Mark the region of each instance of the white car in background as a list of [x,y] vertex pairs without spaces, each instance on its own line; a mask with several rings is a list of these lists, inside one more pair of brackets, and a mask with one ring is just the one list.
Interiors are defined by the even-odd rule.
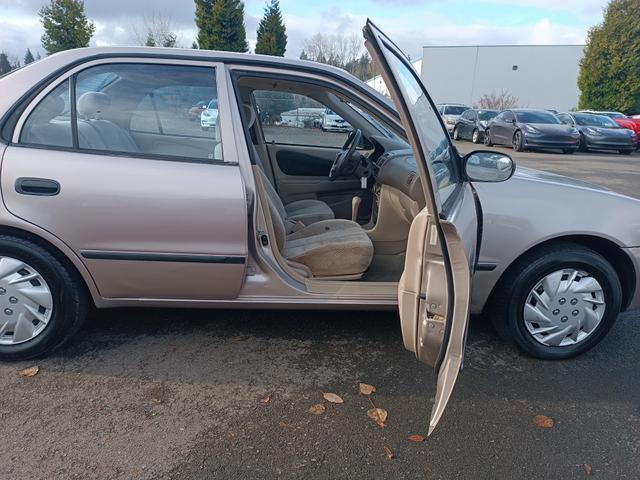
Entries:
[[217,99],[212,99],[209,103],[206,108],[202,113],[200,118],[201,120],[201,127],[204,129],[208,129],[215,128],[217,123],[218,113],[218,108]]
[[322,118],[322,131],[344,131],[349,132],[353,130],[350,124],[346,121],[340,116],[328,108],[324,110]]
[[455,103],[446,103],[444,104],[436,104],[438,112],[441,116],[448,132],[451,135],[457,122],[460,117],[469,107],[463,104]]

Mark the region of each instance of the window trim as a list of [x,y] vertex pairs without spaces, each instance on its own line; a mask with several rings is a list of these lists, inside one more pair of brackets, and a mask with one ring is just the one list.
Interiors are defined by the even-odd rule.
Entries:
[[[92,60],[79,64],[67,70],[52,80],[34,97],[28,101],[28,105],[21,112],[14,128],[9,146],[14,147],[38,149],[102,155],[177,162],[238,165],[238,159],[234,154],[226,155],[225,144],[225,133],[229,132],[233,136],[230,106],[227,92],[228,88],[225,63],[220,62],[193,60],[183,60],[160,58],[143,58],[132,56],[130,57],[117,57]],[[219,112],[224,109],[225,115],[219,113],[220,135],[223,152],[223,160],[204,158],[140,152],[125,152],[113,150],[98,150],[79,147],[77,135],[77,107],[75,99],[76,78],[79,73],[92,67],[111,64],[132,64],[204,67],[213,69],[215,77],[215,87],[218,98],[218,104],[223,103],[224,108],[219,108]],[[25,124],[29,116],[49,93],[67,80],[69,81],[70,109],[72,132],[72,147],[67,147],[35,144],[19,141]],[[221,102],[223,95],[225,99]]]

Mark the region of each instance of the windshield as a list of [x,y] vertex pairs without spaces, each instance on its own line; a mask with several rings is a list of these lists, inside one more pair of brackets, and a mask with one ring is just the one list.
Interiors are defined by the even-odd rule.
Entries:
[[[390,68],[395,71],[398,80],[398,84],[410,114],[426,159],[430,164],[435,177],[434,183],[443,203],[451,193],[453,187],[457,182],[457,171],[453,154],[450,145],[448,135],[444,129],[438,114],[433,108],[421,85],[417,80],[412,70],[401,61],[396,55],[392,54],[388,58]],[[461,114],[466,108],[461,106]]]
[[573,114],[577,124],[581,126],[589,126],[612,127],[619,127],[611,118],[601,115],[585,114]]
[[482,110],[478,112],[478,114],[479,120],[484,121],[485,121],[489,120],[493,118],[499,113],[498,111],[490,110]]
[[623,114],[615,112],[601,112],[597,114],[608,116],[607,117],[614,119],[618,118],[622,118],[622,119],[626,118]]
[[444,114],[447,115],[461,115],[464,111],[468,110],[468,107],[464,106],[446,106],[444,110]]
[[376,127],[381,133],[385,134],[390,138],[398,140],[405,140],[402,139],[373,116],[356,105],[350,102],[346,102],[346,104],[367,120],[370,123]]
[[559,124],[561,123],[556,116],[551,113],[542,111],[517,111],[513,113],[515,113],[518,121],[522,123],[554,124]]

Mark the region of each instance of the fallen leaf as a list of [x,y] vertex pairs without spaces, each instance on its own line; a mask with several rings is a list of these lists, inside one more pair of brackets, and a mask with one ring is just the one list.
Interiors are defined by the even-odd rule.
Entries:
[[344,402],[342,398],[334,393],[324,392],[323,394],[323,398],[329,402],[338,404],[342,404]]
[[22,377],[33,377],[38,374],[39,370],[39,366],[34,366],[32,367],[26,368],[18,371],[17,374]]
[[413,442],[423,442],[425,439],[425,437],[419,434],[414,434],[409,436],[408,435],[408,440],[412,441]]
[[533,421],[534,425],[540,428],[552,428],[554,425],[554,420],[551,418],[547,416],[543,415],[538,415],[534,416]]
[[272,398],[272,394],[269,394],[259,400],[260,405],[264,406],[268,406],[271,402]]
[[392,450],[389,447],[385,446],[384,445],[384,450],[385,454],[389,460],[393,459],[394,458],[394,454]]
[[377,425],[381,427],[385,427],[385,423],[388,415],[387,411],[381,408],[371,408],[367,412],[368,417],[372,419]]
[[583,466],[584,471],[586,475],[586,476],[590,476],[592,472],[592,466],[589,464],[585,463]]
[[359,383],[359,390],[362,395],[370,395],[375,392],[376,392],[376,388],[372,385],[367,384],[363,383]]
[[309,409],[309,412],[315,415],[321,415],[325,412],[326,408],[324,404],[322,403],[312,405]]

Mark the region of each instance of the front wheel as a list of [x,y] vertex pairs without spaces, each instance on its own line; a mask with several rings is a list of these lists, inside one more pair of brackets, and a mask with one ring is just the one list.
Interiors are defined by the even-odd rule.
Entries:
[[622,149],[618,151],[620,152],[618,153],[625,155],[630,155],[635,151],[631,149]]
[[2,235],[0,239],[0,360],[23,360],[43,355],[60,346],[74,335],[85,320],[88,309],[87,295],[78,275],[43,247],[30,241],[17,237]]
[[459,131],[457,127],[456,126],[453,130],[452,138],[456,141],[460,140]]
[[574,149],[564,149],[562,150],[564,154],[571,154],[575,153],[576,150]]
[[486,131],[485,129],[484,137],[483,141],[485,146],[492,146],[493,144],[491,138],[490,131],[488,128]]
[[478,129],[474,129],[473,133],[472,134],[472,141],[475,145],[476,144],[480,143],[480,133]]
[[524,258],[512,267],[496,287],[491,308],[492,320],[499,334],[533,357],[544,359],[565,359],[581,354],[595,346],[605,337],[620,313],[622,301],[622,290],[616,271],[605,258],[593,250],[575,244],[561,244],[539,251]]
[[524,139],[523,135],[521,131],[516,131],[514,134],[512,141],[512,146],[515,152],[520,152],[524,151]]

